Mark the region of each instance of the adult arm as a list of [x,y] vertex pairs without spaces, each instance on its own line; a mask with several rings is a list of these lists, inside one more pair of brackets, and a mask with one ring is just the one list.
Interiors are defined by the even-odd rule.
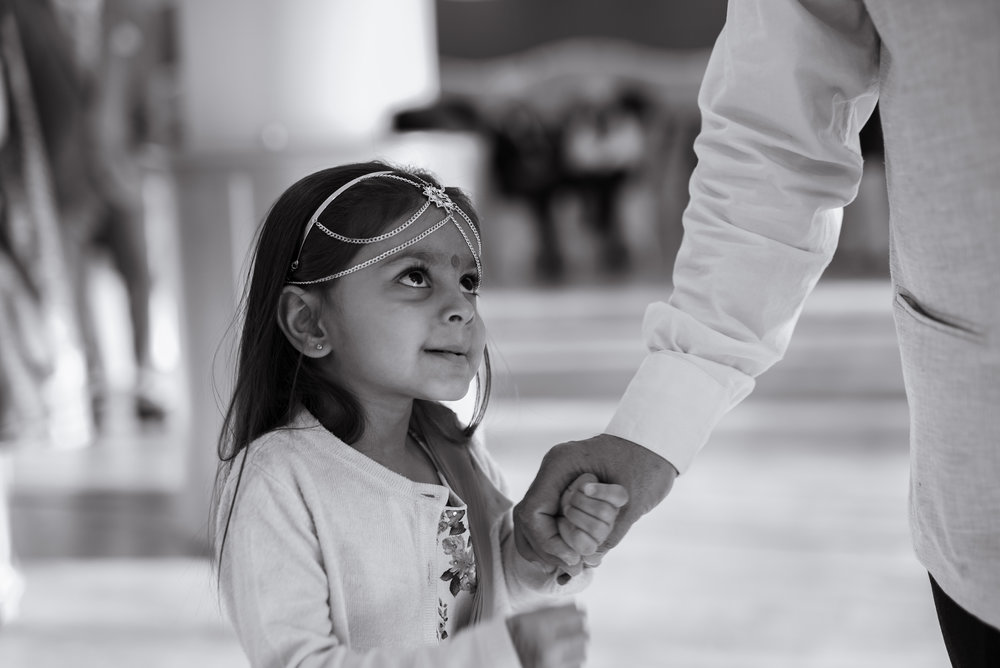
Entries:
[[683,218],[685,233],[675,264],[672,295],[667,302],[650,304],[643,320],[643,337],[649,351],[627,389],[604,435],[586,441],[559,445],[549,453],[523,502],[516,509],[518,549],[554,564],[563,548],[553,528],[559,494],[580,471],[594,471],[602,480],[624,485],[631,496],[603,550],[614,546],[637,518],[659,503],[669,491],[675,474],[686,472],[720,418],[752,391],[755,377],[782,358],[804,302],[835,251],[844,206],[855,197],[863,168],[857,135],[874,108],[878,92],[879,38],[860,0],[730,0],[726,24],[712,52],[699,96],[703,127],[694,147],[699,160],[690,182],[691,199]]

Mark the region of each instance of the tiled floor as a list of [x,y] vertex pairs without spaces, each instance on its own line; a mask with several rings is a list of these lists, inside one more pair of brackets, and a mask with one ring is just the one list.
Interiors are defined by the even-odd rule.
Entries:
[[[667,502],[640,522],[604,564],[581,601],[587,607],[592,635],[590,667],[673,666],[684,668],[927,668],[947,666],[924,574],[910,552],[906,521],[906,418],[885,284],[828,283],[812,297],[786,360],[762,379],[755,394],[726,418],[690,473],[679,480]],[[183,489],[183,445],[166,432],[122,432],[87,450],[58,453],[23,453],[16,464],[15,537],[29,585],[20,619],[0,632],[0,667],[45,668],[52,666],[245,666],[237,643],[219,614],[207,562],[198,556],[197,539],[177,527],[173,507]],[[594,290],[572,292],[506,292],[485,296],[482,307],[499,354],[497,397],[485,427],[493,451],[507,471],[515,493],[525,490],[547,446],[601,430],[642,351],[636,334],[643,307],[653,291]]]

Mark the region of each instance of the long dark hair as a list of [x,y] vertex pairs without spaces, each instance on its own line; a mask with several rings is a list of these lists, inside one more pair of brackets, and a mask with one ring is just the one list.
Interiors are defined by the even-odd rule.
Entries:
[[[307,221],[328,196],[346,183],[364,174],[387,170],[411,180],[422,180],[439,187],[433,176],[420,170],[404,170],[379,161],[331,167],[304,177],[288,188],[273,204],[258,231],[246,288],[237,317],[244,321],[236,355],[234,387],[218,441],[219,462],[212,502],[213,516],[218,512],[223,489],[235,458],[257,438],[288,423],[300,407],[309,410],[324,427],[348,444],[356,442],[365,431],[365,412],[356,398],[335,380],[324,376],[313,361],[292,346],[277,324],[277,309],[282,290],[292,276],[292,262],[299,260],[293,276],[296,281],[316,280],[347,268],[362,245],[338,242],[323,234],[311,233],[300,254],[299,248]],[[369,178],[344,191],[323,212],[320,222],[346,236],[369,239],[385,231],[388,225],[421,207],[425,198],[417,188],[393,178]],[[415,400],[411,425],[425,433],[429,430],[453,444],[467,443],[483,419],[488,401],[491,378],[488,352],[477,380],[476,406],[469,425],[462,425],[452,410],[434,401]],[[467,196],[456,188],[446,188],[446,192],[479,229],[479,218]],[[213,554],[220,559],[243,470],[241,465],[221,542]],[[305,288],[321,291],[327,283]]]

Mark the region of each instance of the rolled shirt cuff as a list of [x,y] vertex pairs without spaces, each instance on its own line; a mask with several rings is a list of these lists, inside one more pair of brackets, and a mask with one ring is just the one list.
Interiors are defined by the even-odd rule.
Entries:
[[719,420],[753,389],[754,381],[750,376],[718,363],[671,351],[656,351],[646,357],[626,390],[605,432],[646,447],[666,459],[682,474],[687,471]]

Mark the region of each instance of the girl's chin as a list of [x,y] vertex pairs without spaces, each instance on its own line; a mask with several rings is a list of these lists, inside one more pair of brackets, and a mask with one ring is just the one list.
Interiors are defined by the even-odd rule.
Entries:
[[432,401],[447,402],[454,402],[463,399],[467,393],[467,389],[459,392],[439,392],[431,393],[422,398]]
[[448,387],[442,386],[431,389],[420,398],[433,401],[450,402],[458,401],[464,398],[469,394],[472,381],[471,377],[468,381],[463,384],[457,384],[453,387]]

